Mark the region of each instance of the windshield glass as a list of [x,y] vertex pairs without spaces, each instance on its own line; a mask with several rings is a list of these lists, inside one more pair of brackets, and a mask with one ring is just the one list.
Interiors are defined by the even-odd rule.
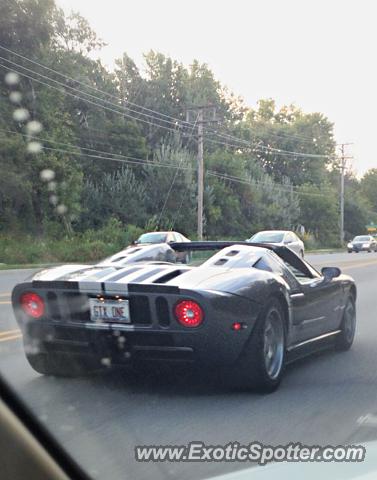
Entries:
[[[366,463],[349,460],[339,449],[338,459],[305,461],[305,447],[344,447],[377,440],[377,332],[375,315],[377,283],[377,244],[368,237],[377,230],[376,80],[377,1],[331,0],[228,0],[179,2],[175,0],[0,0],[0,372],[37,420],[94,480],[204,480],[219,476],[237,480],[237,472],[263,464],[257,452],[260,447],[275,470],[265,478],[344,478],[344,473],[365,479]],[[3,410],[0,397],[0,458],[22,464],[21,451],[3,432]],[[282,458],[297,447],[303,458]],[[256,445],[257,458],[244,453]],[[335,469],[327,476],[315,467]],[[7,470],[1,462],[0,480]],[[4,445],[14,450],[5,456]]]
[[147,243],[165,243],[168,236],[164,233],[148,233],[142,235],[138,238],[137,243],[142,243],[140,244]]
[[284,235],[283,233],[277,232],[260,232],[251,237],[251,242],[272,243],[280,243],[283,241]]

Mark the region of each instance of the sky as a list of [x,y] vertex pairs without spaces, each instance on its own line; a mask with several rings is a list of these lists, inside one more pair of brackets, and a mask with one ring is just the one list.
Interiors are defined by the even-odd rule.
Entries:
[[322,111],[334,124],[336,142],[353,142],[346,152],[354,157],[349,166],[360,176],[369,168],[377,168],[376,138],[377,134],[377,68],[377,30],[376,26],[377,0],[192,0],[184,2],[180,0],[105,0],[55,0],[67,12],[74,10],[87,18],[94,30],[107,44],[98,55],[110,69],[114,64],[114,60],[126,52],[134,59],[139,67],[143,67],[143,53],[153,49],[188,65],[195,59],[208,64],[217,79],[252,107],[262,98],[274,98],[279,105],[294,103],[306,112]]

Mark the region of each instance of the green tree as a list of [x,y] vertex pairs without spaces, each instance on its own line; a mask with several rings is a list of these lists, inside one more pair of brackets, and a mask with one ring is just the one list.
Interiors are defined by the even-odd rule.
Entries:
[[338,199],[335,191],[327,184],[320,186],[310,184],[306,184],[299,187],[300,205],[300,211],[299,222],[305,227],[306,231],[312,232],[323,246],[333,246],[338,245],[339,215]]
[[367,171],[361,180],[360,187],[362,193],[368,202],[370,206],[373,211],[377,212],[377,169],[374,168]]

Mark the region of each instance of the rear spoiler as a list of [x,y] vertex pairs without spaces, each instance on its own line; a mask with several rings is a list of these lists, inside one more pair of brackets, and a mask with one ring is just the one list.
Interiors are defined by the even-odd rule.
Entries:
[[244,241],[194,241],[190,242],[175,242],[169,243],[169,246],[176,251],[202,251],[221,250],[227,247],[239,245],[243,245],[253,247],[259,247],[271,250],[279,256],[282,260],[287,262],[300,271],[304,271],[309,277],[313,277],[313,273],[304,261],[290,249],[286,246],[282,246],[265,243],[255,243]]
[[191,242],[173,242],[168,245],[173,249],[177,251],[201,251],[220,250],[227,247],[235,245],[239,245],[254,246],[271,249],[271,250],[275,251],[280,248],[287,248],[265,243],[253,243],[245,241],[193,241]]

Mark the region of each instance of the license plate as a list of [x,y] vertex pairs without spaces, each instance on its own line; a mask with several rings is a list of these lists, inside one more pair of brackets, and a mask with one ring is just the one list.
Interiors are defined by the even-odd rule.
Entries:
[[89,299],[90,311],[90,315],[91,321],[98,322],[110,322],[127,323],[131,323],[130,315],[129,310],[129,300],[109,300],[107,299],[103,300],[93,299]]

